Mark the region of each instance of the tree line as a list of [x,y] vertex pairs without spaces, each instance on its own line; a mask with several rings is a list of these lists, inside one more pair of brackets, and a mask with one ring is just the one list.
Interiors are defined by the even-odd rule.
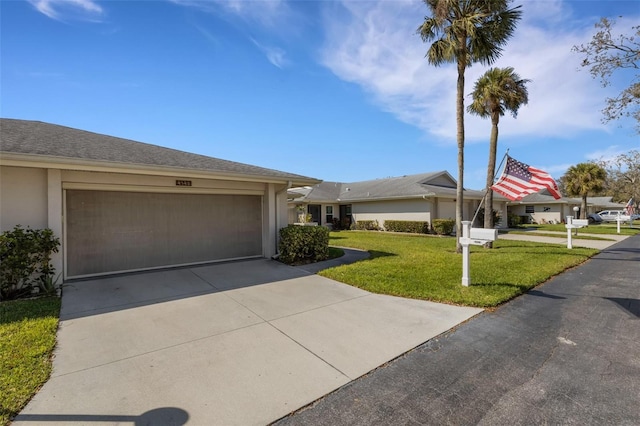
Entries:
[[626,203],[631,199],[636,212],[640,211],[640,150],[632,150],[627,153],[621,154],[611,159],[605,159],[573,165],[567,171],[558,181],[558,186],[563,194],[572,197],[580,197],[582,201],[581,215],[586,219],[588,197],[601,196],[611,196],[613,202]]

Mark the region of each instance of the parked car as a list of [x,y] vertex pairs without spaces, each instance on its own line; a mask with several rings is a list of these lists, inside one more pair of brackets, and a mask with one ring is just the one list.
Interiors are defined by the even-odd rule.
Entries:
[[622,222],[631,220],[631,216],[626,214],[623,210],[607,210],[596,213],[601,217],[603,221],[608,222],[616,222],[619,217]]
[[591,224],[602,223],[603,221],[602,217],[595,213],[592,213],[587,215],[587,219],[589,224]]

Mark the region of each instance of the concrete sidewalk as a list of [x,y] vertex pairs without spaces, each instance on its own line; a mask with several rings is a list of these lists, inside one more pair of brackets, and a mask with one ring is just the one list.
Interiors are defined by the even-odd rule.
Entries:
[[479,313],[481,309],[460,307],[374,294],[269,260],[256,260],[110,277],[73,283],[64,288],[60,324],[52,377],[16,419],[15,425],[131,424],[170,425],[257,425],[269,423],[321,397]]
[[[500,234],[498,239],[522,241],[527,241],[551,244],[559,244],[567,247],[567,241],[566,232],[540,231],[549,234],[557,234],[559,237],[552,237],[540,235],[536,235],[536,231],[527,231],[526,235],[519,233]],[[629,237],[624,235],[602,234],[590,234],[595,237],[604,238],[608,240],[595,240],[572,238],[572,247],[583,247],[603,250],[621,241],[622,241]],[[581,234],[585,235],[589,234]]]

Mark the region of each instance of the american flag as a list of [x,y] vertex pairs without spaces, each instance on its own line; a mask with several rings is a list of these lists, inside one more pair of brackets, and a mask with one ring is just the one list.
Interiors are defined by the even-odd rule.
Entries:
[[552,196],[556,199],[561,198],[556,182],[547,172],[530,166],[507,156],[507,162],[504,170],[497,183],[490,188],[513,201],[522,199],[524,196],[547,189]]
[[634,201],[633,197],[631,198],[630,198],[628,202],[625,206],[625,210],[627,215],[632,215],[634,212]]

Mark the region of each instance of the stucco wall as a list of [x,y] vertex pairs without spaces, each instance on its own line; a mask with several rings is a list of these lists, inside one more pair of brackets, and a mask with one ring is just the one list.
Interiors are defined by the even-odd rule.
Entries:
[[439,219],[456,219],[456,202],[451,200],[447,200],[439,199],[437,203],[437,209],[434,215]]
[[46,169],[0,166],[0,226],[2,231],[10,230],[18,224],[35,229],[41,229],[48,227],[48,206],[47,202],[48,182]]
[[188,187],[176,186],[176,180],[181,178],[178,176],[157,176],[111,173],[62,170],[62,179],[63,185],[71,185],[75,183],[79,184],[96,185],[116,185],[139,186],[141,190],[148,191],[158,190],[176,192],[187,192],[200,189],[223,193],[236,193],[246,191],[265,191],[265,184],[254,182],[243,182],[203,179],[195,179],[191,178],[185,179],[192,182],[192,186]]
[[418,199],[416,200],[382,201],[376,202],[358,203],[352,204],[352,215],[354,221],[373,220],[377,220],[380,226],[384,226],[384,220],[391,220],[424,221],[431,223],[431,202],[427,200]]

